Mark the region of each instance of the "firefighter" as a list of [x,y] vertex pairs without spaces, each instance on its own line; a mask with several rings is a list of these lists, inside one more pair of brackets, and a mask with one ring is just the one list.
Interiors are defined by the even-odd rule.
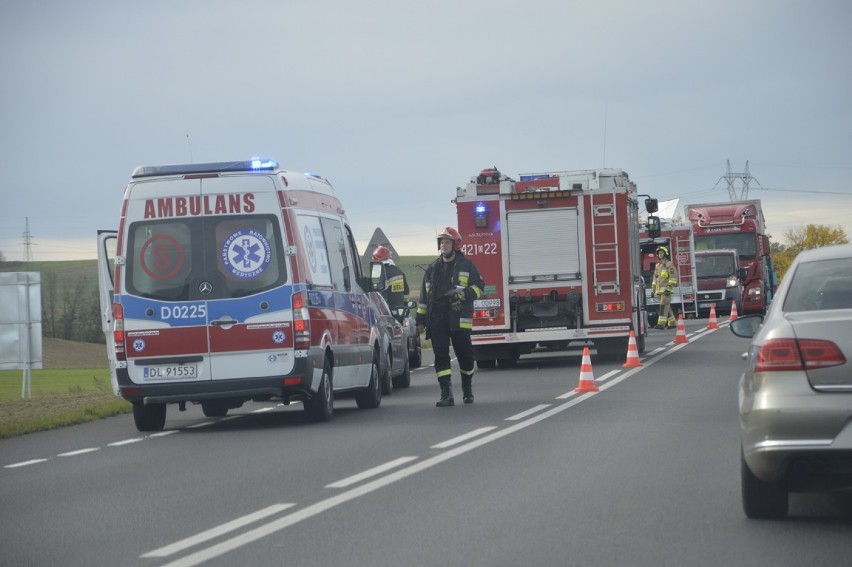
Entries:
[[381,262],[385,265],[385,270],[387,277],[387,287],[381,292],[392,311],[407,305],[409,293],[409,286],[405,275],[400,268],[396,266],[391,256],[390,250],[384,246],[379,245],[374,251],[372,257],[372,261]]
[[656,329],[674,328],[676,325],[676,319],[671,305],[673,289],[678,284],[678,277],[676,269],[670,258],[669,250],[664,246],[659,246],[656,250],[658,262],[655,268],[652,283],[652,292],[658,296],[660,304]]
[[484,283],[478,270],[472,261],[464,256],[461,250],[462,237],[453,227],[446,227],[437,237],[440,255],[427,269],[423,278],[416,315],[417,333],[426,331],[426,339],[431,339],[434,356],[434,365],[441,392],[437,407],[446,407],[455,405],[451,385],[451,367],[449,349],[451,343],[459,363],[464,403],[473,404],[472,379],[475,369],[475,363],[471,341],[473,302],[483,294]]

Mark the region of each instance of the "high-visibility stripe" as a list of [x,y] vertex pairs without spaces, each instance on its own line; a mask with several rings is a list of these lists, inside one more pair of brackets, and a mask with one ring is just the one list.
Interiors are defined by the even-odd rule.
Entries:
[[436,374],[439,378],[444,376],[448,376],[452,374],[452,370],[451,369],[441,370],[437,370],[436,368]]

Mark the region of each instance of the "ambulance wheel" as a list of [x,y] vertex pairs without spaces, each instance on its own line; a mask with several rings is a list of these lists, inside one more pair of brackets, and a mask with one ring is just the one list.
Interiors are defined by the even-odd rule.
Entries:
[[203,414],[207,417],[225,417],[229,410],[228,406],[221,402],[210,401],[212,402],[203,402],[201,403]]
[[393,378],[393,386],[396,388],[406,388],[410,387],[410,381],[411,377],[410,368],[410,361],[407,356],[406,359],[403,372],[398,376]]
[[325,361],[319,387],[316,393],[311,398],[304,400],[304,407],[306,414],[311,421],[318,422],[323,422],[328,421],[332,418],[333,412],[333,402],[332,373],[331,364],[326,357]]
[[355,397],[357,406],[361,409],[371,409],[378,408],[381,402],[382,396],[382,388],[378,370],[379,364],[378,352],[374,353],[373,362],[371,368],[371,374],[369,383],[366,389],[358,393]]
[[497,364],[499,368],[503,369],[507,369],[515,367],[518,359],[516,358],[510,358],[508,359],[497,359]]
[[156,431],[162,431],[164,427],[166,416],[166,404],[152,404],[146,405],[141,402],[132,402],[134,419],[137,430],[141,432]]
[[494,359],[486,359],[482,360],[477,360],[477,367],[480,369],[492,369],[496,367],[497,361]]

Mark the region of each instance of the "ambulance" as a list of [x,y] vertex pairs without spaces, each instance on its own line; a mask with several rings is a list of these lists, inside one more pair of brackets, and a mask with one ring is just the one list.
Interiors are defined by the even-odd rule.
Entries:
[[199,404],[207,417],[220,417],[250,401],[302,401],[307,418],[323,422],[332,418],[335,397],[354,396],[359,408],[377,408],[382,398],[380,374],[387,358],[378,324],[378,311],[368,292],[383,288],[387,283],[362,272],[358,250],[344,210],[330,183],[320,176],[284,170],[273,160],[252,159],[246,161],[136,167],[124,192],[117,231],[99,231],[98,264],[102,317],[115,393],[132,403],[135,425],[139,431],[158,431],[164,429],[167,405]]

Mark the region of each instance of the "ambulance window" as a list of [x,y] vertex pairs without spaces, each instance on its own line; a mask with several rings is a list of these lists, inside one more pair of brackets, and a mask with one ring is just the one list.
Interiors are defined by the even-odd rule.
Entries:
[[339,220],[328,218],[320,218],[325,239],[325,244],[332,282],[336,290],[343,291],[351,291],[351,282],[349,272],[350,261],[347,257],[343,231]]
[[333,284],[329,258],[326,248],[326,241],[319,217],[313,215],[299,214],[298,220],[305,260],[310,271],[310,281],[317,286],[333,288]]
[[127,260],[129,291],[142,296],[166,300],[186,299],[188,295],[188,283],[193,261],[191,230],[185,222],[156,222],[136,223],[130,227],[128,247],[130,257]]
[[356,260],[351,262],[354,272],[352,275],[356,281],[360,282],[362,274],[360,259],[352,232],[349,226],[345,226],[349,255]]
[[283,261],[281,241],[277,219],[272,215],[258,216],[239,215],[234,217],[208,218],[207,222],[215,223],[214,249],[217,255],[216,267],[219,274],[223,275],[227,291],[224,295],[230,297],[240,297],[266,290],[287,281],[286,265]]

